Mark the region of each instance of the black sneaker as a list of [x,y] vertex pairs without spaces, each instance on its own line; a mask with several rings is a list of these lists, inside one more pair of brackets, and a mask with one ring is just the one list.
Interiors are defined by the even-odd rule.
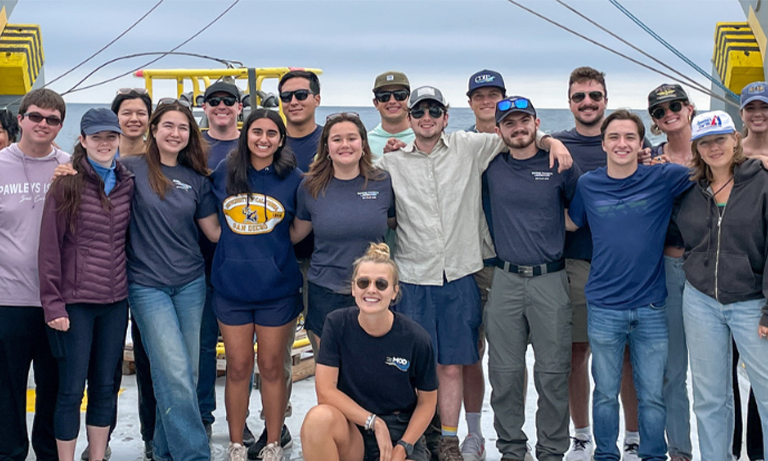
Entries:
[[246,423],[243,430],[243,444],[245,447],[249,447],[253,445],[256,441],[255,437],[251,431]]
[[[265,428],[259,438],[248,450],[248,458],[252,460],[260,459],[259,455],[262,450],[267,444],[267,433]],[[292,437],[286,425],[283,425],[281,433],[280,442],[282,448],[285,449],[292,447]]]

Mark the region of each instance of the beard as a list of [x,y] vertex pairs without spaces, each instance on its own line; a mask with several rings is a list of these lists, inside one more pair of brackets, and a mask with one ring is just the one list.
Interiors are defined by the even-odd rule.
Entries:
[[[509,136],[503,136],[503,140],[506,146],[510,148],[517,149],[524,149],[528,147],[535,142],[536,137],[535,133],[531,133],[527,131],[518,131],[513,133]],[[515,137],[520,134],[524,135],[521,137]]]
[[[585,120],[581,115],[581,111],[579,110],[574,113],[574,118],[580,123],[585,126],[590,127],[596,126],[601,124],[604,118],[604,111],[602,112],[596,113],[596,117],[592,120]],[[598,112],[599,108],[594,106],[590,106],[582,109],[592,109]]]

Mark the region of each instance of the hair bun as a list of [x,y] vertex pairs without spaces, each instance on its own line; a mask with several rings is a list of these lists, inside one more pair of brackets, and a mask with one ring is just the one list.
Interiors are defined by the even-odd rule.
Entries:
[[375,258],[373,259],[390,259],[390,250],[389,246],[385,243],[371,243],[365,255]]

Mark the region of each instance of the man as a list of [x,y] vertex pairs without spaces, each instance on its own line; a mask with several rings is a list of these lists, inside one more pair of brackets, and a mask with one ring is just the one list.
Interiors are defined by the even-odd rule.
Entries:
[[668,322],[664,307],[667,294],[663,262],[663,247],[674,198],[692,186],[687,167],[671,164],[651,167],[638,164],[638,155],[641,150],[645,131],[640,117],[626,110],[619,110],[606,117],[601,126],[602,146],[607,155],[607,166],[583,175],[579,180],[576,193],[569,210],[569,215],[573,222],[570,230],[590,225],[594,247],[593,258],[585,294],[588,305],[588,332],[592,353],[592,374],[595,384],[593,399],[594,431],[596,446],[593,458],[597,461],[618,460],[620,454],[617,447],[619,407],[618,398],[625,345],[629,342],[634,378],[638,386],[640,443],[637,451],[640,458],[647,461],[666,460],[667,448],[665,438],[666,412],[662,392],[668,349]]
[[540,124],[532,103],[524,97],[511,97],[496,104],[496,131],[509,150],[492,160],[486,172],[493,220],[494,245],[497,253],[491,294],[486,316],[489,348],[489,377],[493,388],[491,402],[494,412],[494,425],[498,434],[497,446],[502,454],[502,460],[523,460],[527,453],[526,436],[522,429],[525,422],[526,354],[529,336],[535,353],[534,380],[539,398],[536,419],[537,434],[536,455],[539,460],[561,460],[569,445],[568,429],[569,421],[567,396],[571,346],[571,312],[563,252],[565,233],[564,211],[574,194],[580,172],[577,166],[560,173],[549,167],[548,154],[535,146],[535,134]]
[[56,461],[58,457],[54,434],[53,419],[58,389],[58,369],[49,342],[40,299],[37,256],[44,199],[56,165],[69,162],[69,155],[54,146],[53,142],[60,130],[65,116],[66,106],[60,95],[47,88],[30,91],[23,99],[19,108],[18,120],[21,131],[21,140],[0,151],[0,416],[0,460],[24,461],[28,453],[26,414],[27,379],[31,362],[33,364],[36,389],[35,415],[32,431],[32,445],[37,459],[43,461]]
[[[572,449],[566,457],[566,461],[590,461],[594,450],[590,424],[589,401],[590,385],[588,371],[590,349],[587,331],[587,306],[584,289],[589,274],[592,255],[592,238],[589,227],[566,233],[565,254],[573,317],[572,340],[572,367],[569,382],[569,406],[575,430]],[[584,173],[606,166],[606,156],[602,146],[600,127],[604,119],[608,97],[604,73],[589,67],[579,67],[571,73],[568,84],[568,103],[576,124],[573,129],[552,135],[563,142],[572,154],[574,161]],[[621,394],[625,415],[624,461],[640,461],[636,453],[639,440],[637,425],[637,401],[631,375],[631,367],[628,354],[625,359]]]
[[374,97],[373,102],[374,106],[381,115],[381,123],[368,133],[368,142],[375,160],[381,156],[385,145],[390,138],[395,138],[407,143],[412,142],[414,138],[413,131],[410,127],[408,116],[408,97],[410,93],[410,85],[407,76],[401,72],[395,71],[388,71],[376,77],[373,89]]
[[[414,142],[384,155],[376,163],[391,174],[398,212],[398,246],[395,256],[401,271],[401,288],[403,295],[397,309],[415,320],[428,331],[437,355],[439,380],[438,401],[441,413],[442,433],[438,448],[440,461],[462,461],[457,434],[463,387],[463,366],[478,363],[478,330],[481,322],[479,294],[472,275],[482,268],[483,245],[490,241],[487,226],[481,215],[481,176],[490,161],[503,147],[503,142],[495,135],[460,132],[444,134],[448,121],[448,105],[438,88],[426,86],[414,90],[409,99],[409,120],[415,135]],[[570,167],[570,157],[562,148],[558,157],[562,167]],[[387,146],[398,145],[393,139]]]

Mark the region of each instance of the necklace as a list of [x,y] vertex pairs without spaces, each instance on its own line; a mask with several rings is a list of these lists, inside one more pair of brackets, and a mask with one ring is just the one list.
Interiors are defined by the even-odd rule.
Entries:
[[718,194],[727,186],[733,181],[734,177],[732,175],[729,180],[724,183],[715,193],[714,191],[713,197],[716,197],[717,193]]

